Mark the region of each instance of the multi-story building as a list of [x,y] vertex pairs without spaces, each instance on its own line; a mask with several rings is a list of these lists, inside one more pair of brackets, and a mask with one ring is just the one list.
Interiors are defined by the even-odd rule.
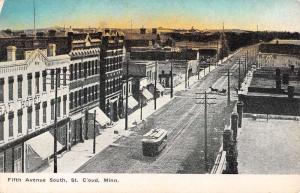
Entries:
[[[55,110],[55,89],[57,85],[57,131],[58,151],[65,149],[67,145],[68,137],[69,107],[68,96],[69,90],[68,86],[67,69],[70,62],[70,58],[67,54],[60,55],[56,55],[56,44],[49,44],[47,49],[39,49],[39,42],[35,41],[31,49],[22,49],[22,47],[8,46],[6,60],[0,62],[0,172],[30,172],[35,170],[42,165],[43,162],[53,154],[54,144],[53,134]],[[57,79],[58,84],[55,85],[57,71],[59,73]],[[18,52],[19,47],[23,52]],[[23,58],[18,60],[16,58]]]
[[93,134],[91,127],[94,127],[90,123],[93,119],[90,115],[94,108],[97,110],[99,121],[101,126],[105,126],[108,122],[109,119],[103,114],[99,108],[100,90],[100,51],[102,32],[96,33],[69,33],[68,36],[70,47],[70,52],[71,62],[69,66],[70,78],[70,86],[69,84],[70,92],[70,104],[71,132],[70,137],[71,145],[75,144],[78,142],[83,142],[84,138],[87,139]]
[[105,31],[102,37],[101,47],[100,62],[100,107],[102,111],[106,113],[112,122],[117,121],[122,113],[123,109],[122,92],[122,82],[123,70],[122,66],[124,62],[125,57],[124,34],[114,31],[106,30]]

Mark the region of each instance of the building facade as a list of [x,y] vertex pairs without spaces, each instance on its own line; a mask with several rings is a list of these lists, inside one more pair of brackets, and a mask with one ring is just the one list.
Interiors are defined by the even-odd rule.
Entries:
[[[49,44],[47,49],[38,49],[26,50],[22,60],[16,60],[17,46],[7,46],[7,61],[0,62],[0,172],[29,172],[34,171],[41,166],[43,162],[53,154],[53,144],[54,140],[53,135],[55,108],[55,102],[56,74],[58,75],[57,80],[57,122],[57,139],[59,146],[58,151],[65,149],[67,145],[68,137],[69,108],[68,95],[69,91],[67,73],[67,68],[71,58],[67,55],[62,55],[56,56],[56,44]],[[41,137],[45,140],[35,140]]]
[[122,66],[124,62],[125,56],[124,35],[118,32],[106,30],[102,37],[100,59],[100,107],[103,112],[110,118],[111,122],[117,122],[123,110],[122,91],[122,82],[123,70]]
[[79,142],[83,142],[85,138],[86,139],[91,138],[93,133],[91,128],[93,119],[92,116],[89,116],[89,111],[94,108],[99,107],[100,93],[100,49],[102,33],[98,32],[99,33],[76,33],[68,33],[69,42],[71,50],[69,54],[71,59],[69,66],[70,82],[70,87],[69,101],[71,124],[70,145],[73,145]]

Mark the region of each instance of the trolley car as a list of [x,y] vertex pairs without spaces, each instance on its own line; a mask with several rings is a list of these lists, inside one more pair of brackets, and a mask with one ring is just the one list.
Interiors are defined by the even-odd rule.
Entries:
[[163,129],[151,129],[149,132],[144,135],[143,134],[142,145],[143,155],[145,156],[149,156],[153,157],[159,154],[165,147],[167,143],[167,131]]

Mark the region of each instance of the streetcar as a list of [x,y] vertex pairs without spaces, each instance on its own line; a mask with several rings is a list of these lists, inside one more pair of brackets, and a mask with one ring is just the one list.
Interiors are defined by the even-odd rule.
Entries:
[[167,131],[163,129],[159,129],[155,128],[157,129],[152,129],[147,133],[144,136],[143,134],[142,145],[143,155],[145,156],[149,156],[153,157],[157,155],[166,147],[167,143]]

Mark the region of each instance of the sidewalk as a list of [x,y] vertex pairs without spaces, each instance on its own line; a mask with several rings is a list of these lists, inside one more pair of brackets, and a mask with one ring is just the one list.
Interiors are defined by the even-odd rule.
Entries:
[[[93,146],[93,139],[89,139],[84,141],[84,143],[79,143],[72,147],[70,151],[64,152],[57,160],[57,173],[71,173],[75,172],[78,168],[92,158],[95,154],[92,154]],[[96,137],[96,154],[100,152],[110,145],[118,139],[123,136],[130,136],[130,130],[124,131],[125,119],[120,119],[117,124],[112,127],[101,130],[101,135]],[[154,111],[154,102],[152,99],[143,109],[143,118],[144,120],[150,116],[153,113],[159,109],[172,100],[169,95],[165,95],[157,99],[157,107]],[[135,111],[128,116],[128,128],[136,126],[132,123],[140,121],[140,108]],[[47,167],[41,169],[39,172],[46,173],[53,173],[53,160],[52,160]],[[185,90],[185,82],[183,81],[174,88],[174,93],[180,91]],[[198,80],[198,76],[196,75],[189,78],[189,86],[192,87]],[[200,73],[200,78],[204,77],[204,73],[202,70]],[[211,66],[209,71],[212,71],[217,67]],[[209,70],[208,66],[205,70],[207,75]],[[118,131],[118,134],[114,134],[114,131]]]

